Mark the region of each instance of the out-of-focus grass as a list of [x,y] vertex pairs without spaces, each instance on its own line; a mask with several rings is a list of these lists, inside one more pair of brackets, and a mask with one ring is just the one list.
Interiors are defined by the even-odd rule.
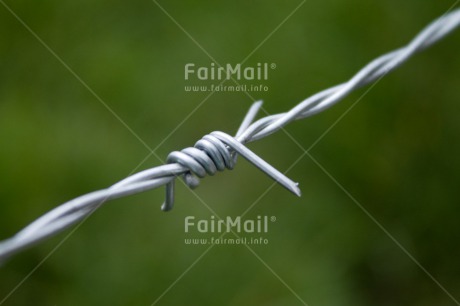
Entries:
[[[164,191],[158,190],[115,201],[97,211],[5,301],[5,305],[111,304],[115,305],[152,304],[189,266],[194,265],[161,299],[157,305],[293,305],[301,303],[269,269],[267,265],[297,294],[310,305],[450,305],[454,302],[306,155],[287,174],[301,185],[303,196],[298,200],[277,185],[260,198],[272,182],[241,159],[236,169],[204,180],[195,195],[178,183],[176,209],[167,215],[159,211]],[[184,64],[210,65],[211,59],[152,2],[92,1],[49,1],[5,1],[106,103],[105,107],[55,59],[4,7],[0,6],[0,238],[6,238],[43,213],[68,199],[109,185],[131,173],[150,152],[109,112],[108,106],[163,159],[168,152],[190,146],[203,135],[216,129],[234,133],[252,101],[243,93],[214,93],[166,140],[167,135],[209,94],[184,92]],[[460,115],[458,85],[460,81],[459,34],[455,34],[419,55],[382,81],[309,152],[325,170],[456,298],[460,298],[458,202],[459,192]],[[265,99],[265,109],[272,113],[285,111],[309,95],[345,80],[372,58],[404,44],[426,24],[449,9],[450,1],[389,1],[373,3],[365,0],[341,1],[305,2],[247,61],[248,66],[260,62],[277,63],[266,83],[270,91],[250,94],[255,99]],[[235,64],[242,60],[284,20],[300,2],[258,1],[215,2],[199,1],[187,3],[160,3],[220,64]],[[237,216],[257,201],[246,217],[277,216],[268,233],[269,245],[252,247],[266,266],[244,246],[216,246],[194,264],[207,247],[184,245],[184,217],[191,215],[209,220],[211,214],[204,202],[220,216]],[[67,235],[68,231],[15,257],[0,269],[0,302]],[[285,130],[306,149],[365,92],[364,88],[323,114],[292,124]],[[283,131],[249,146],[280,170],[287,170],[304,152]],[[142,169],[163,163],[153,155],[141,165]]]

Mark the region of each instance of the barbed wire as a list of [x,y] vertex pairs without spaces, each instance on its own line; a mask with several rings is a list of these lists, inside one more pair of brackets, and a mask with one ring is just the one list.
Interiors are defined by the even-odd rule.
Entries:
[[325,110],[341,100],[354,90],[380,79],[403,63],[416,53],[425,49],[444,37],[460,25],[460,8],[456,10],[442,16],[427,26],[406,46],[383,55],[373,60],[352,77],[349,81],[322,91],[306,99],[287,112],[268,116],[253,122],[256,115],[262,104],[260,101],[253,104],[234,137],[222,132],[214,132],[198,141],[193,148],[188,148],[178,152],[172,152],[167,159],[168,164],[141,171],[122,180],[111,187],[86,194],[69,201],[57,207],[36,220],[9,239],[0,242],[0,262],[12,255],[57,233],[85,218],[105,203],[111,200],[157,188],[166,184],[166,200],[162,207],[165,212],[172,209],[174,201],[174,181],[179,176],[183,176],[185,182],[189,187],[194,188],[199,184],[199,179],[208,174],[212,175],[218,171],[233,168],[237,155],[243,156],[264,172],[296,195],[300,196],[300,190],[295,183],[260,158],[247,148],[245,144],[267,137],[293,121],[309,117]]

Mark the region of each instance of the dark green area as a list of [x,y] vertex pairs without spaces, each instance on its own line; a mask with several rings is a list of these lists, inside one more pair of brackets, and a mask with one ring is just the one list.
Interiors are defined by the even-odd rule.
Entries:
[[[0,268],[0,302],[63,240],[67,240],[5,301],[4,305],[151,305],[174,282],[181,277],[156,305],[302,305],[286,284],[309,305],[455,305],[454,301],[412,260],[416,260],[455,298],[460,300],[460,227],[459,222],[460,134],[460,35],[459,31],[414,58],[380,82],[309,152],[323,168],[306,155],[286,174],[300,184],[303,194],[299,200],[278,185],[267,191],[273,182],[242,159],[234,169],[203,180],[195,195],[178,182],[176,209],[166,214],[159,210],[164,194],[163,188],[112,202],[97,211],[68,238],[71,229],[15,257]],[[46,1],[6,1],[13,11],[107,104],[103,105],[1,4],[0,10],[0,240],[10,236],[43,213],[76,196],[108,186],[130,174],[138,165],[142,169],[160,165],[169,152],[190,146],[212,130],[234,133],[253,100],[244,93],[215,92],[170,137],[166,137],[210,94],[186,92],[183,86],[202,83],[184,81],[184,64],[211,65],[211,60],[153,1]],[[237,64],[273,33],[252,55],[245,64],[276,63],[276,69],[269,71],[268,92],[249,92],[253,99],[263,99],[266,112],[284,112],[311,94],[346,80],[368,61],[409,41],[418,31],[449,8],[453,1],[346,1],[307,1],[279,29],[271,33],[301,1],[160,2],[164,9],[220,64]],[[244,246],[215,246],[181,278],[182,273],[192,265],[207,247],[184,245],[184,232],[185,216],[208,219],[212,215],[203,202],[222,217],[239,215],[257,201],[245,217],[276,216],[277,222],[270,224],[269,245],[252,247],[260,259]],[[359,90],[328,111],[288,126],[286,131],[307,150],[368,88]],[[287,169],[305,152],[283,131],[248,146],[281,171]],[[156,153],[139,165],[150,152],[108,109],[117,114]],[[392,236],[394,241],[376,223]]]

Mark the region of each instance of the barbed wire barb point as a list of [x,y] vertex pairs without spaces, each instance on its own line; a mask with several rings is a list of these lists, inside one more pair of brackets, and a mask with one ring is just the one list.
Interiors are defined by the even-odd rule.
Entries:
[[[189,170],[182,175],[186,185],[193,189],[199,185],[199,178],[203,178],[207,175],[213,175],[218,171],[222,171],[226,169],[232,170],[236,164],[236,156],[240,155],[277,182],[296,195],[300,197],[301,193],[297,183],[295,183],[262,159],[233,137],[223,132],[215,131],[199,140],[194,147],[189,147],[179,151],[175,151],[170,153],[167,158],[167,163],[173,164],[177,163]],[[263,102],[259,101],[252,104],[248,111],[237,132],[235,137],[246,129],[253,121]],[[175,186],[174,179],[166,185],[165,201],[160,208],[164,211],[168,211],[172,210],[174,203],[174,192]]]

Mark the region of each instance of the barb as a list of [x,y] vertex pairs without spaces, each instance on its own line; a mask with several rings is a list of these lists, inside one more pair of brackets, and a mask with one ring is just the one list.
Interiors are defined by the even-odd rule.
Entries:
[[[460,25],[460,8],[441,17],[430,24],[423,30],[406,46],[381,56],[369,63],[348,81],[320,92],[306,99],[287,112],[264,117],[251,124],[262,102],[256,102],[250,109],[234,138],[222,132],[214,132],[200,140],[194,147],[169,155],[168,164],[145,170],[122,180],[109,188],[90,193],[71,200],[52,210],[29,225],[11,238],[0,242],[0,262],[23,249],[57,233],[83,219],[107,201],[167,185],[166,201],[162,209],[167,210],[172,209],[175,177],[182,175],[189,187],[196,187],[198,180],[192,174],[199,176],[212,173],[222,168],[221,159],[225,168],[231,168],[236,160],[236,154],[240,154],[267,174],[297,195],[301,195],[297,185],[246,148],[244,144],[261,139],[279,130],[292,121],[309,117],[325,110],[341,100],[354,90],[377,80],[396,68],[416,53],[425,49],[444,37]],[[205,140],[211,142],[203,144]],[[210,141],[210,137],[215,140]],[[184,160],[189,157],[188,161]]]
[[[195,144],[195,146],[184,149],[180,152],[176,151],[170,153],[167,158],[167,163],[178,163],[190,171],[183,174],[184,181],[192,189],[196,188],[199,184],[199,178],[204,178],[206,174],[213,175],[218,171],[222,171],[226,168],[230,170],[234,168],[236,161],[237,153],[246,159],[294,194],[300,197],[301,193],[297,183],[295,183],[288,178],[259,157],[234,138],[227,134],[222,132],[217,131],[205,136]],[[162,206],[162,211],[168,211],[173,208],[174,200],[174,179],[166,184],[166,198],[165,202]],[[239,132],[246,126],[250,124],[262,105],[261,101],[253,104],[242,123]]]

